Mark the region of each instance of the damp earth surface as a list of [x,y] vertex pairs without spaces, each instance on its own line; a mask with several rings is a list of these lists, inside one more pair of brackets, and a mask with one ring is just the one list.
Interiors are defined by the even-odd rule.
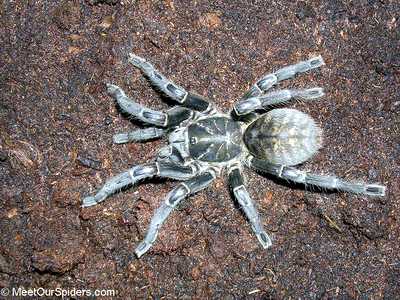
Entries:
[[[120,299],[166,298],[329,299],[397,299],[400,294],[399,220],[400,168],[399,20],[400,8],[397,1],[236,1],[91,1],[39,1],[0,1],[0,182],[0,287],[16,288],[113,289]],[[112,134],[137,128],[141,125],[121,115],[113,100],[106,93],[105,83],[116,83],[141,104],[157,109],[165,109],[169,106],[150,86],[140,73],[126,62],[129,51],[145,57],[176,83],[207,97],[226,112],[261,75],[319,54],[325,59],[326,66],[281,84],[278,88],[322,86],[326,92],[324,99],[306,103],[294,102],[287,105],[310,114],[324,131],[324,146],[314,158],[300,168],[387,185],[387,197],[379,198],[314,190],[271,179],[253,172],[245,172],[249,191],[257,204],[266,230],[273,235],[273,246],[266,251],[260,247],[244,215],[232,199],[223,178],[218,179],[211,187],[187,199],[168,219],[151,251],[139,260],[133,255],[135,247],[143,237],[152,214],[164,197],[177,183],[157,180],[121,192],[92,208],[81,209],[81,199],[101,186],[107,178],[155,156],[157,149],[166,141],[155,141],[139,144],[113,145]]]

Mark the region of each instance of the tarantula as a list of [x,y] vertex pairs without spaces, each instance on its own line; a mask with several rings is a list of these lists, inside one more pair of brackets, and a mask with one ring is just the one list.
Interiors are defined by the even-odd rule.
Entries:
[[180,105],[163,112],[152,110],[139,104],[127,97],[121,88],[112,84],[107,84],[107,92],[113,96],[122,110],[143,122],[155,126],[126,133],[117,134],[113,137],[114,143],[120,144],[135,141],[147,141],[169,135],[169,144],[160,149],[154,161],[133,167],[109,180],[95,195],[84,198],[82,206],[87,207],[98,204],[114,193],[129,185],[133,185],[144,179],[156,176],[182,181],[170,192],[152,217],[146,236],[134,251],[138,258],[148,251],[155,241],[160,227],[178,204],[184,198],[209,186],[215,178],[227,172],[232,193],[239,203],[249,221],[254,232],[263,248],[271,247],[271,239],[264,229],[255,204],[246,189],[242,172],[243,165],[294,182],[318,187],[374,196],[385,196],[385,187],[380,185],[351,182],[332,176],[318,175],[299,170],[293,167],[311,158],[322,145],[322,131],[310,116],[297,110],[284,108],[273,109],[265,113],[259,112],[273,105],[285,103],[291,99],[313,100],[324,95],[323,88],[299,89],[288,89],[266,92],[272,87],[281,81],[324,65],[324,61],[320,56],[285,67],[263,77],[254,84],[249,90],[235,105],[230,115],[219,112],[208,100],[181,87],[166,78],[149,62],[138,56],[130,54],[128,61],[141,70],[153,86]]

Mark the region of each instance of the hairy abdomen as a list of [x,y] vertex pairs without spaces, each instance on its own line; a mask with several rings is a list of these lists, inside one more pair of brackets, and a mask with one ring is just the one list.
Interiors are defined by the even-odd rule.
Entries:
[[307,160],[313,156],[322,145],[321,129],[317,126],[312,118],[306,114],[294,109],[274,109],[259,118],[248,126],[244,135],[244,141],[250,153],[257,158],[262,159],[274,164],[291,165],[297,165]]

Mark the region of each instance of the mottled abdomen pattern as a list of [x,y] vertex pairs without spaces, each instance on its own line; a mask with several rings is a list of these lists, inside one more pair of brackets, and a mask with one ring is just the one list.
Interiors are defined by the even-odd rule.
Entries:
[[199,160],[209,162],[225,162],[231,160],[239,155],[242,150],[242,135],[241,128],[239,124],[226,117],[211,117],[196,122],[190,125],[188,129],[189,145],[189,151],[192,158]]
[[312,118],[306,114],[294,109],[274,109],[264,115],[249,125],[244,134],[244,141],[250,153],[257,158],[262,159],[274,164],[280,164],[289,166],[299,164],[307,160],[316,153],[322,144],[322,137],[321,129],[317,126]]

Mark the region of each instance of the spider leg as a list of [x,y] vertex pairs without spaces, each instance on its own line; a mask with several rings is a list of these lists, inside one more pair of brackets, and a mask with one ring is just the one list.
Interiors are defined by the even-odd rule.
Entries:
[[269,106],[284,103],[292,99],[311,100],[324,96],[323,88],[318,88],[292,90],[288,89],[275,91],[263,94],[259,96],[241,99],[233,106],[237,116],[247,114],[260,109],[265,109]]
[[155,176],[157,176],[179,180],[186,180],[195,176],[197,169],[193,166],[190,165],[186,166],[176,164],[168,162],[154,162],[135,166],[119,174],[106,181],[102,188],[93,196],[88,196],[83,199],[82,207],[87,207],[95,205],[103,201],[108,197],[121,189],[130,185],[134,185],[140,181]]
[[251,159],[251,166],[258,170],[266,172],[276,176],[282,178],[307,185],[313,185],[321,188],[345,191],[357,194],[362,194],[372,196],[384,196],[385,194],[386,187],[378,184],[369,184],[346,181],[340,178],[334,176],[330,176],[314,174],[291,167],[280,165],[271,164],[262,160],[255,158]]
[[135,102],[127,96],[121,88],[115,85],[107,84],[107,90],[110,95],[113,96],[121,108],[123,110],[132,116],[146,123],[152,124],[157,126],[166,127],[172,127],[177,125],[183,121],[191,117],[193,113],[190,109],[185,108],[181,107],[174,107],[166,112],[161,112],[150,109],[139,104]]
[[281,81],[291,78],[300,73],[306,72],[315,68],[320,67],[325,64],[321,56],[317,56],[305,61],[302,61],[296,64],[287,66],[280,69],[273,73],[267,74],[257,81],[246,93],[242,98],[243,99],[249,98],[261,95],[273,86]]
[[273,245],[269,236],[265,231],[261,222],[256,206],[254,202],[251,198],[244,185],[243,175],[241,173],[239,167],[235,166],[229,170],[229,183],[233,193],[235,197],[238,201],[245,213],[247,217],[251,224],[252,228],[263,248],[265,249]]
[[159,229],[166,219],[174,209],[180,201],[188,196],[197,192],[205,188],[214,180],[216,176],[213,171],[209,170],[199,175],[181,183],[170,192],[162,203],[160,207],[157,209],[152,218],[145,237],[141,243],[136,247],[135,253],[138,258],[148,251],[155,241],[157,237]]
[[175,147],[171,145],[169,145],[162,147],[158,152],[157,159],[163,161],[168,161],[173,162],[180,165],[182,164],[184,165],[185,164],[185,160],[182,156],[181,154],[176,147]]
[[121,144],[131,142],[137,142],[146,141],[162,137],[165,134],[166,130],[155,127],[150,127],[148,128],[140,129],[133,131],[116,134],[113,137],[113,142],[117,144]]
[[140,69],[150,81],[150,83],[162,92],[181,105],[201,112],[206,112],[211,110],[212,106],[205,98],[201,96],[187,91],[183,88],[177,85],[168,79],[163,75],[156,69],[155,69],[151,63],[140,57],[130,53],[128,61],[136,67]]

